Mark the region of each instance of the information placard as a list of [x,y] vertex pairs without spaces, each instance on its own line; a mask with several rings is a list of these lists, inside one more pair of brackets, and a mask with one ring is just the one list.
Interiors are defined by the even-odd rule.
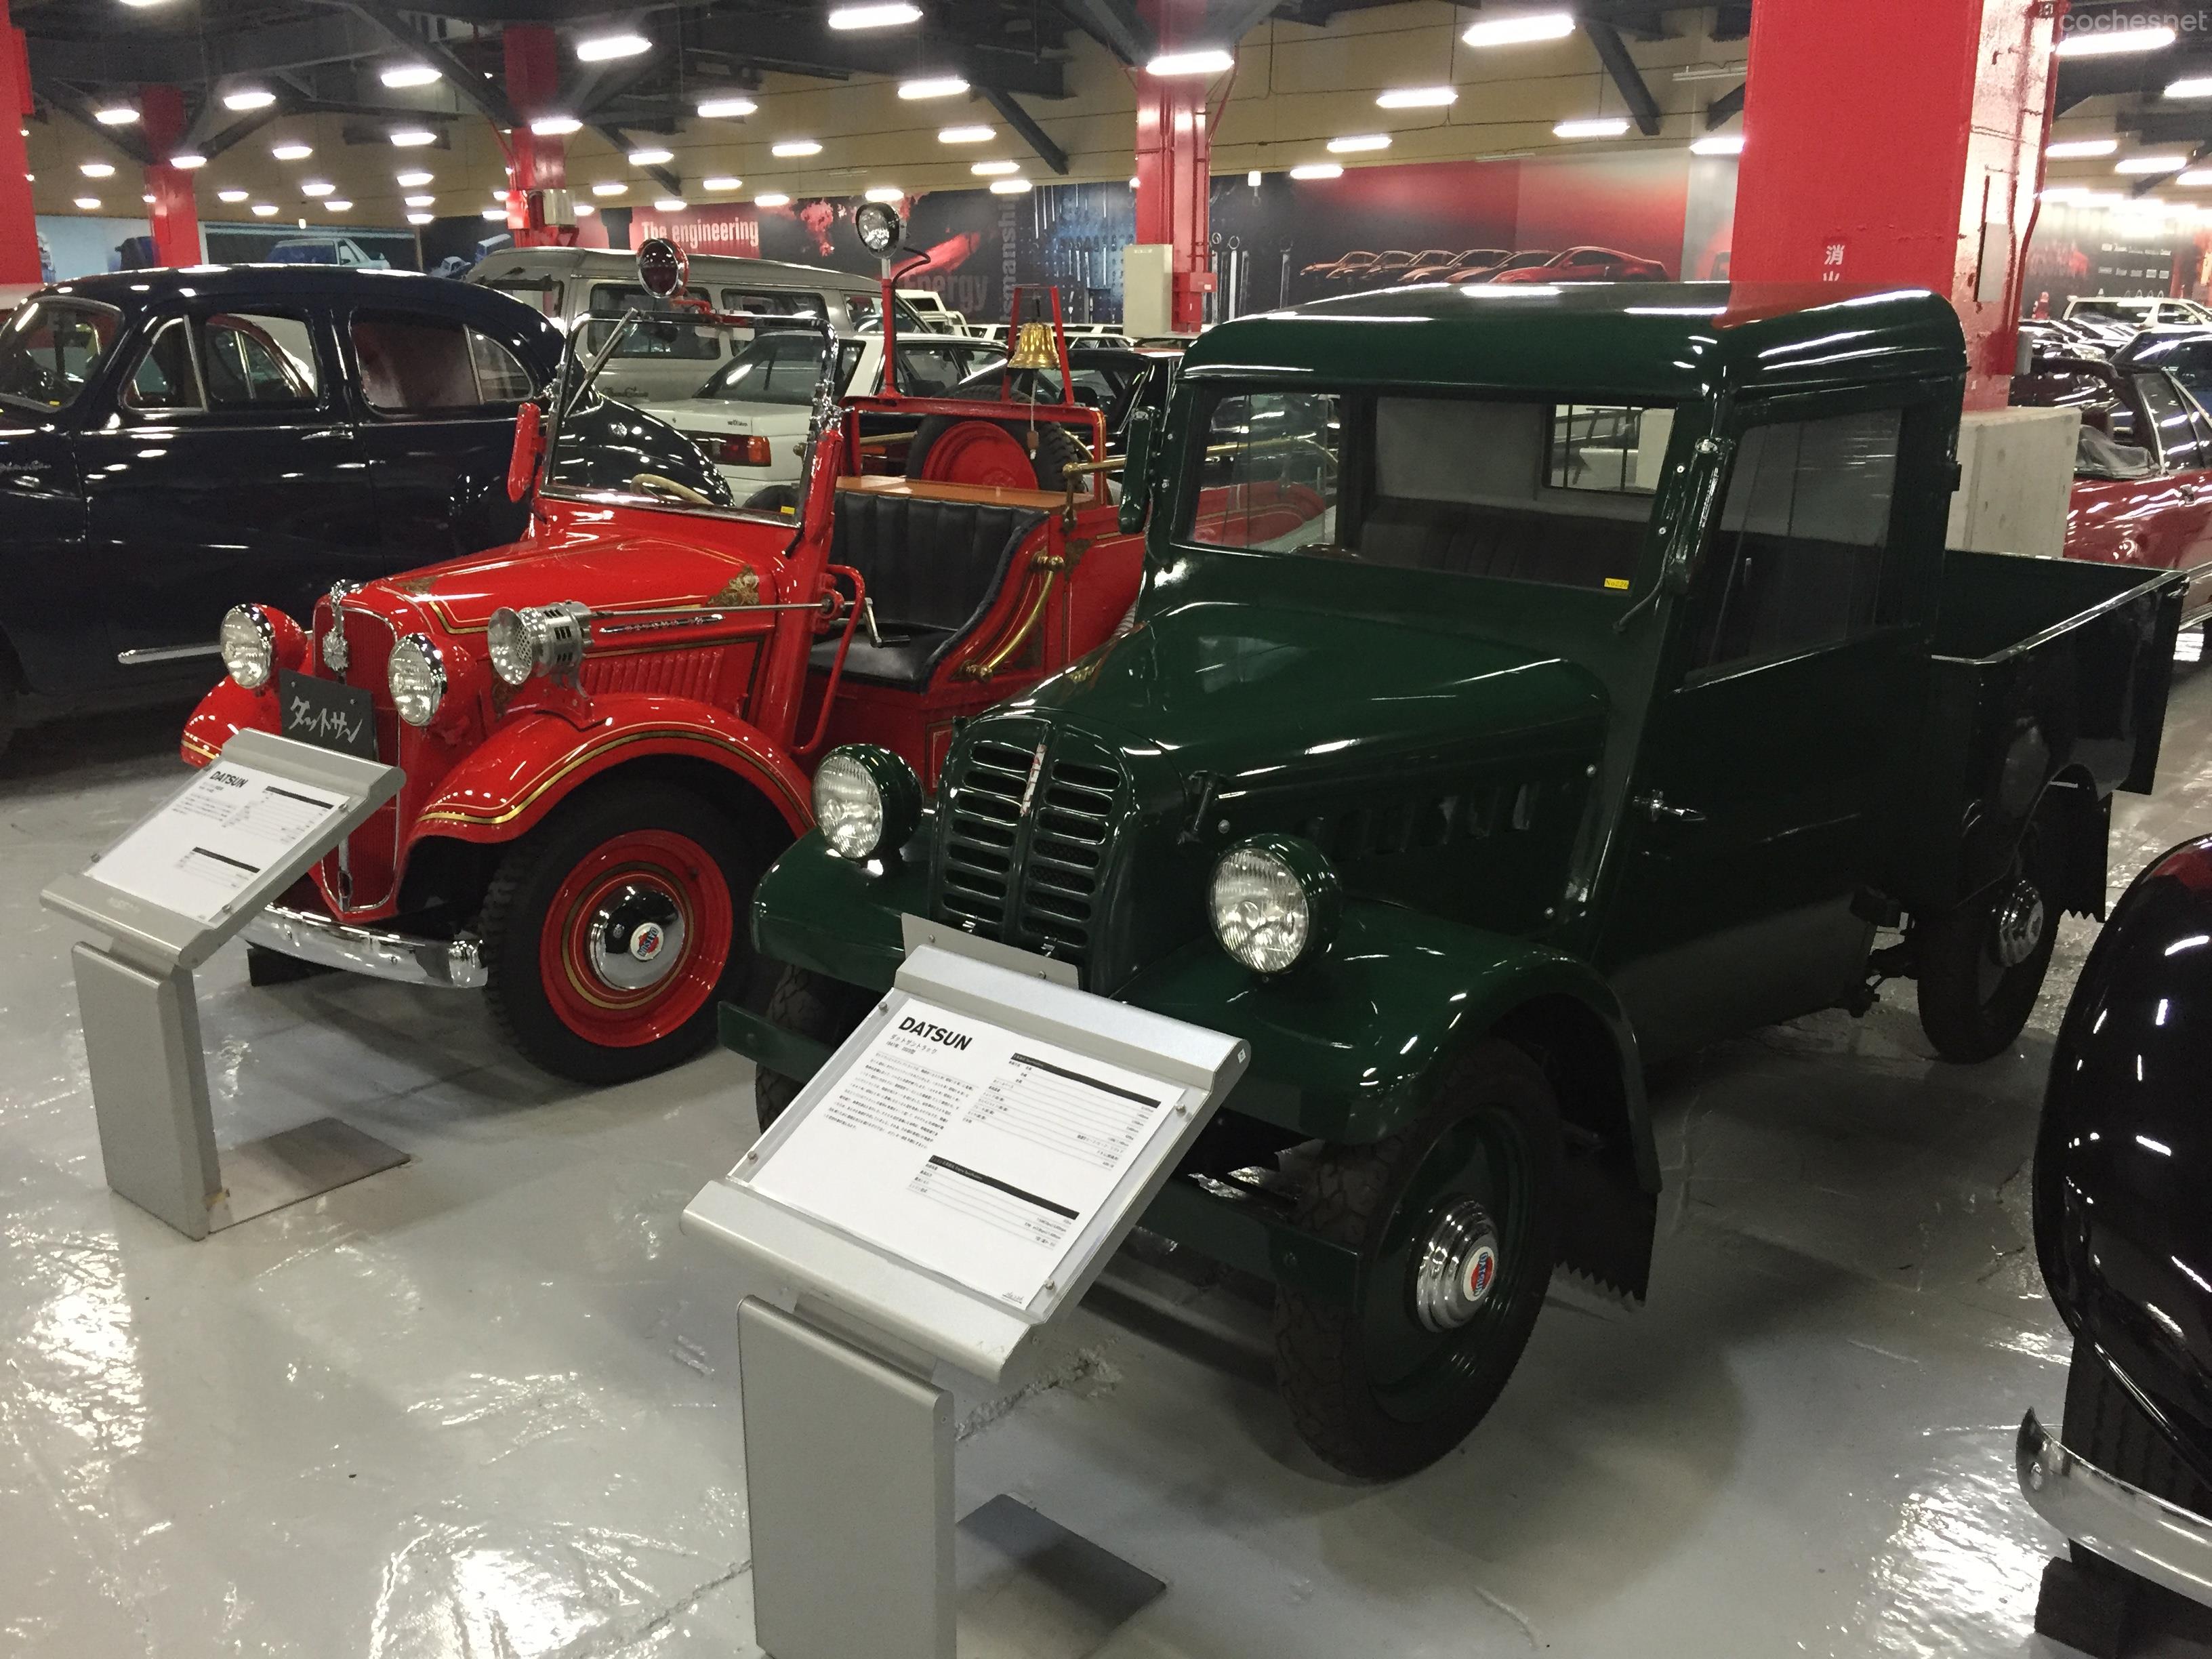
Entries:
[[1185,1085],[1106,1062],[919,998],[904,999],[832,1085],[746,1179],[756,1192],[1010,1305],[1026,1309],[1054,1282],[1072,1252],[1132,1170],[1178,1129]]
[[212,763],[167,803],[94,861],[87,872],[104,884],[205,926],[219,922],[264,873],[319,836],[352,804],[345,795],[226,758]]

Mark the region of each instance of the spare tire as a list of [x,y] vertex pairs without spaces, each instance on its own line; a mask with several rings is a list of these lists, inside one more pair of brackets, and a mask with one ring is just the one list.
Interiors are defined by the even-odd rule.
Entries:
[[1091,459],[1083,443],[1063,424],[1039,422],[1032,428],[1022,422],[934,415],[924,419],[908,448],[904,471],[910,479],[1059,492],[1066,487],[1065,468]]

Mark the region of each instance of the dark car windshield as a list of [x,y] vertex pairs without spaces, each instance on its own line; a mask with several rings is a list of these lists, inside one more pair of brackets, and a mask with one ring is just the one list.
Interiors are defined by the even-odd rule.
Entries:
[[[822,347],[819,336],[811,331],[772,333],[757,338],[695,394],[697,398],[797,406],[811,404],[820,368]],[[838,395],[843,396],[859,365],[864,346],[858,341],[841,343],[838,368]]]
[[56,412],[71,404],[89,382],[115,341],[120,327],[120,313],[110,307],[67,299],[34,298],[13,313],[0,328],[0,398]]

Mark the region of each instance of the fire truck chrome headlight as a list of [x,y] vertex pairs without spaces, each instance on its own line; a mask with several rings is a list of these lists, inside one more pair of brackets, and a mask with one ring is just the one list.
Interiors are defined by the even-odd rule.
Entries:
[[487,652],[496,678],[510,686],[519,687],[525,684],[538,666],[538,640],[520,613],[514,608],[502,606],[493,612],[487,625]]
[[388,660],[387,684],[397,713],[404,722],[417,727],[427,726],[435,716],[447,690],[447,676],[436,645],[424,635],[416,634],[404,636],[394,646]]
[[226,614],[219,629],[219,651],[228,673],[239,686],[248,690],[259,689],[269,682],[276,662],[276,634],[273,623],[258,605],[243,605],[232,607]]
[[1209,916],[1218,943],[1234,959],[1256,973],[1275,975],[1326,950],[1334,933],[1341,902],[1339,879],[1323,854],[1310,842],[1292,836],[1271,834],[1250,837],[1229,849],[1216,864],[1208,890]]
[[817,821],[833,851],[844,859],[862,862],[902,847],[919,826],[922,795],[918,778],[904,759],[875,744],[843,745],[825,757],[816,772],[813,787],[813,807]]

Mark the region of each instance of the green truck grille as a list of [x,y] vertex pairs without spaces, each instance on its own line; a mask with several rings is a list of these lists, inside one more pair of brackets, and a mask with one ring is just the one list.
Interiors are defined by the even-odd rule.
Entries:
[[1110,752],[1068,733],[1025,723],[1017,729],[980,737],[952,758],[940,796],[943,822],[937,874],[936,918],[978,934],[1083,966],[1092,954],[1101,919],[1095,912],[1122,773]]

